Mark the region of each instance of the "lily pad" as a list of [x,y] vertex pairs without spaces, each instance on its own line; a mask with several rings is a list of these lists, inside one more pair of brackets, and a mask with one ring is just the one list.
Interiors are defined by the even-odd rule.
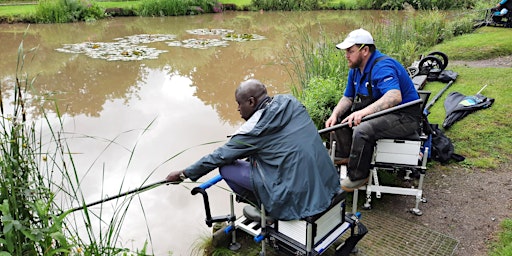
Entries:
[[170,46],[174,46],[188,48],[202,49],[206,49],[210,47],[225,47],[229,45],[227,41],[222,40],[218,39],[186,39],[188,40],[168,42],[169,47]]
[[156,59],[160,53],[168,52],[164,50],[158,50],[154,48],[126,43],[112,42],[108,43],[102,42],[84,42],[86,43],[72,44],[66,44],[61,48],[55,49],[60,52],[79,54],[82,53],[92,58],[103,59],[111,61],[119,60],[123,61],[127,61],[149,59]]
[[195,35],[205,35],[218,36],[222,36],[229,33],[233,33],[234,31],[235,30],[225,29],[212,29],[204,28],[202,29],[186,30],[187,33]]
[[125,36],[127,37],[113,39],[119,42],[134,44],[144,44],[156,42],[168,41],[175,40],[176,36],[177,35],[167,34],[138,34],[140,35]]
[[229,45],[229,41],[241,42],[243,41],[262,40],[267,38],[254,34],[242,34],[234,33],[234,30],[226,29],[208,29],[204,28],[202,29],[186,30],[187,33],[200,36],[208,36],[216,38],[195,38],[178,41],[174,41],[177,35],[167,34],[142,34],[127,36],[120,38],[115,38],[115,42],[87,42],[75,44],[64,44],[62,48],[55,49],[58,51],[67,53],[84,54],[92,58],[104,59],[111,61],[126,61],[150,59],[157,59],[160,54],[168,51],[147,47],[140,44],[147,44],[157,42],[167,42],[167,45],[173,47],[180,47],[198,49],[206,49],[212,47],[225,47]]
[[227,33],[226,35],[222,37],[223,40],[230,41],[239,41],[237,42],[245,41],[262,40],[266,39],[265,37],[260,35],[254,34],[247,34]]

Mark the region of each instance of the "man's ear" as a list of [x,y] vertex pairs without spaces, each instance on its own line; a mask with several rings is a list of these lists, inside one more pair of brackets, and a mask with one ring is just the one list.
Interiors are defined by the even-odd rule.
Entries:
[[255,97],[251,97],[247,100],[249,101],[249,105],[253,107],[256,107],[257,103],[257,101]]
[[370,50],[368,46],[364,46],[362,50],[363,51],[363,55],[366,57],[367,56],[370,54]]

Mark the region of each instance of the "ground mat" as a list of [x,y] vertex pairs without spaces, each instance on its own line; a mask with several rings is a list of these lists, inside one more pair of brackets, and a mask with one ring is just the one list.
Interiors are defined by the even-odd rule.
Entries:
[[376,256],[389,255],[389,256],[408,255],[427,255],[431,256],[436,255],[442,256],[453,255],[458,244],[458,240],[446,235],[430,229],[424,226],[378,211],[372,210],[370,211],[362,211],[362,218],[361,220],[368,229],[366,236],[358,243],[357,247],[359,251],[358,255]]

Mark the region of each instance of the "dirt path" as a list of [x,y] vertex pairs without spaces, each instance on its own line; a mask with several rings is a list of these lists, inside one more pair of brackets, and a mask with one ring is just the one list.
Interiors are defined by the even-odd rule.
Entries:
[[384,207],[391,214],[425,226],[429,228],[457,239],[460,243],[454,255],[462,256],[475,255],[487,255],[488,246],[493,236],[499,229],[500,222],[506,218],[512,218],[512,182],[511,167],[505,167],[490,171],[486,171],[452,168],[448,171],[436,169],[429,169],[426,176],[424,194],[429,202],[420,206],[423,212],[423,216],[415,216],[407,211],[414,205],[414,198],[394,195],[388,197],[385,204],[391,207]]
[[507,68],[512,67],[512,55],[508,56],[498,57],[497,58],[485,60],[473,61],[449,61],[448,65],[461,65],[471,67],[494,67],[498,68],[500,67]]

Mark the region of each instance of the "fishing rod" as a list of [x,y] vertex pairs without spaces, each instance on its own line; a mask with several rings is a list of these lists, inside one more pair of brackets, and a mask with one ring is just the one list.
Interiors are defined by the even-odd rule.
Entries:
[[[420,104],[424,101],[422,99],[418,99],[413,101],[412,101],[396,106],[365,116],[361,121],[366,121],[387,114],[413,105]],[[339,129],[348,125],[348,121],[344,123],[338,124],[330,127],[319,130],[319,134],[321,134],[332,131],[338,129]]]
[[444,86],[441,91],[439,91],[431,101],[426,105],[425,109],[428,110],[429,110],[434,104],[442,95],[453,83],[455,80],[451,79],[453,80],[448,81],[450,82]]
[[78,207],[70,209],[65,212],[70,213],[99,204],[115,199],[126,196],[132,194],[142,192],[159,186],[165,184],[171,183],[175,183],[177,182],[166,181],[168,180],[164,180],[143,186],[138,188],[110,197],[91,203]]

